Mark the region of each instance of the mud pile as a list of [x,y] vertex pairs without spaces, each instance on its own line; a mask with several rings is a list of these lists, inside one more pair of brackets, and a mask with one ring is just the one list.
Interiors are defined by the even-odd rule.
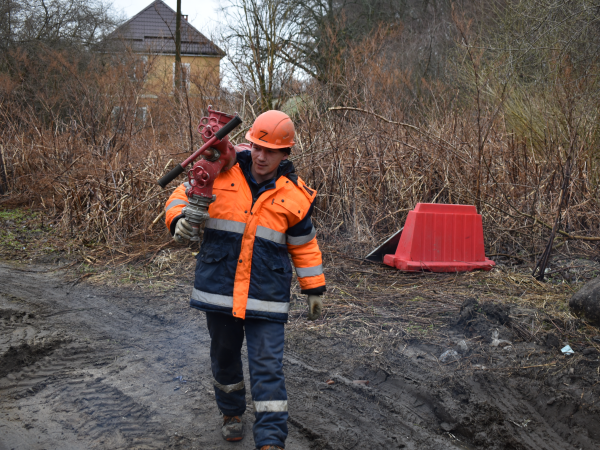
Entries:
[[[454,321],[449,323],[446,332],[447,342],[442,345],[421,340],[413,340],[388,348],[360,351],[350,337],[336,339],[319,333],[311,337],[304,332],[293,335],[293,347],[301,349],[304,360],[328,368],[328,374],[343,366],[346,379],[370,380],[369,387],[350,386],[363,397],[347,401],[347,383],[342,386],[327,386],[327,391],[341,390],[337,403],[348,404],[348,416],[352,418],[353,428],[358,430],[363,419],[378,424],[387,436],[399,436],[398,430],[407,430],[403,445],[410,447],[416,437],[416,448],[441,448],[435,440],[418,440],[418,429],[435,430],[439,438],[445,437],[459,448],[511,449],[596,449],[600,444],[600,411],[596,404],[600,391],[598,384],[599,353],[590,348],[578,348],[573,356],[565,356],[556,345],[522,339],[525,330],[511,318],[519,312],[504,304],[480,303],[471,297],[463,303]],[[327,417],[335,417],[334,410],[329,410],[310,423],[314,430],[327,430],[322,423],[334,424]],[[375,439],[373,430],[362,431],[373,436],[366,442],[376,442],[383,448],[388,448],[383,440]],[[324,352],[317,358],[305,349],[321,348]],[[442,361],[442,355],[454,354]],[[332,448],[349,448],[333,444]],[[375,402],[377,409],[369,409]]]

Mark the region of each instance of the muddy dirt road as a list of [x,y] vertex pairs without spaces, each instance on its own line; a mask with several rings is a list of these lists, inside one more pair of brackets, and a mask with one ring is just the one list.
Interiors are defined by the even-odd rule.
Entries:
[[[252,410],[245,414],[246,436],[242,443],[228,444],[220,438],[220,419],[214,400],[208,348],[209,341],[204,314],[188,309],[188,286],[184,285],[166,295],[125,288],[118,289],[67,282],[53,267],[16,265],[0,262],[0,449],[91,449],[150,448],[254,449],[251,432]],[[583,380],[593,381],[598,364],[594,358],[565,371],[571,386],[568,390],[562,377],[553,388],[532,377],[508,378],[504,372],[494,372],[480,363],[478,371],[456,373],[451,363],[441,363],[436,357],[441,351],[414,341],[387,352],[384,360],[377,353],[361,354],[348,340],[307,333],[292,335],[287,343],[285,365],[290,413],[288,449],[435,449],[498,448],[543,449],[598,448],[600,423],[597,411],[581,392]],[[543,351],[537,344],[522,343],[513,358],[538,352],[540,360],[526,364],[543,364],[556,356]],[[507,351],[480,343],[481,348],[468,351],[487,364],[504,357],[492,353]],[[352,383],[357,379],[370,380],[369,386]],[[457,333],[448,337],[455,340],[465,337]]]

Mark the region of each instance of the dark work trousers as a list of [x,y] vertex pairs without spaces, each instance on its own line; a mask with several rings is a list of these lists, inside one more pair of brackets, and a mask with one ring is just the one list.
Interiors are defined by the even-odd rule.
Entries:
[[287,422],[288,417],[287,400],[283,370],[284,324],[260,319],[251,319],[241,320],[225,313],[206,312],[208,327],[211,339],[211,348],[210,352],[212,373],[215,379],[215,395],[218,407],[223,414],[229,416],[241,416],[246,409],[245,390],[242,367],[241,350],[245,334],[247,343],[251,391],[255,412],[255,422],[253,429],[255,444],[257,448],[267,445],[275,445],[283,447],[288,433]]

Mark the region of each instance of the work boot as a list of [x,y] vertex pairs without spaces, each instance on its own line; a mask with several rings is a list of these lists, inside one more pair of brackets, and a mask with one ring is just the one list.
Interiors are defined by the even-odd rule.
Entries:
[[260,450],[284,450],[283,447],[272,445],[261,446]]
[[243,424],[240,416],[226,416],[226,414],[223,418],[222,435],[225,440],[231,442],[238,441],[242,440],[243,436]]

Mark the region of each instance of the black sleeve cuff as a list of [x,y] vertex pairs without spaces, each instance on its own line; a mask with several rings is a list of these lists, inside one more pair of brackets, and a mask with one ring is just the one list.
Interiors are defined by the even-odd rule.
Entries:
[[175,228],[179,219],[183,218],[185,216],[182,214],[180,214],[174,218],[171,222],[170,227],[170,232],[172,236],[173,236],[175,232]]
[[323,295],[324,292],[326,292],[326,286],[324,285],[325,286],[320,286],[315,288],[303,290],[301,290],[301,294],[310,295]]

